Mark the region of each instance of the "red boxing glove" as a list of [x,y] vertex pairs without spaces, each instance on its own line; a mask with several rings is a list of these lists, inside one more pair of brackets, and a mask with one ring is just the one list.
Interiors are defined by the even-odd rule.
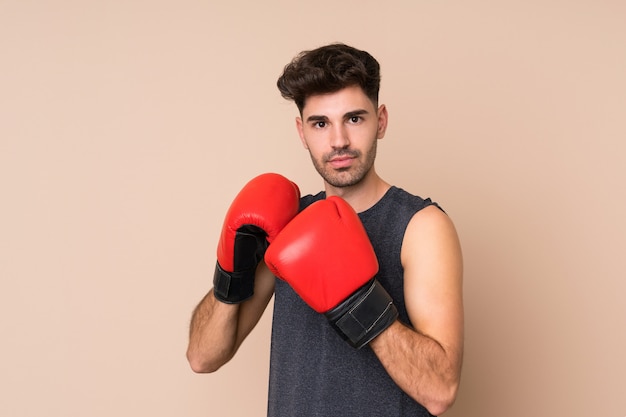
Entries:
[[233,201],[225,217],[217,250],[217,263],[213,281],[215,298],[226,303],[239,303],[253,295],[255,271],[269,244],[289,221],[298,213],[300,193],[298,186],[279,174],[269,173],[257,176],[247,183]]
[[353,346],[359,348],[368,343],[396,320],[398,313],[390,296],[374,277],[378,271],[378,262],[366,232],[356,212],[340,197],[330,197],[325,200],[315,202],[300,213],[281,231],[265,254],[265,262],[274,274],[287,282],[302,299],[318,313],[324,313],[337,332]]

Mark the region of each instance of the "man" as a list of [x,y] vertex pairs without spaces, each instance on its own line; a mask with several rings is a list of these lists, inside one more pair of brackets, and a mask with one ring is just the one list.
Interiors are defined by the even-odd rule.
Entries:
[[426,416],[443,414],[453,404],[459,386],[463,347],[462,256],[453,222],[437,204],[409,193],[384,181],[374,169],[377,141],[384,137],[388,121],[387,107],[377,104],[380,81],[379,63],[368,53],[343,44],[333,44],[303,52],[287,65],[277,84],[283,97],[294,101],[300,111],[295,123],[302,142],[324,182],[324,192],[300,198],[297,186],[277,175],[259,176],[242,190],[228,212],[219,246],[214,287],[197,306],[192,318],[187,356],[194,372],[213,372],[230,359],[260,318],[271,297],[275,295],[273,321],[268,416]]

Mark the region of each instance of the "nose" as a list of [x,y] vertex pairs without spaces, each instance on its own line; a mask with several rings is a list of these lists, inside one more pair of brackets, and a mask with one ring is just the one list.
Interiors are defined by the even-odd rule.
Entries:
[[345,126],[341,124],[336,124],[333,128],[331,133],[330,144],[332,148],[337,149],[347,148],[350,143],[348,132]]

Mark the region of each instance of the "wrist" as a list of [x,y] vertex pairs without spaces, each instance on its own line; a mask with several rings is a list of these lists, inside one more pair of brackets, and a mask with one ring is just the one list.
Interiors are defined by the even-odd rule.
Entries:
[[370,342],[397,320],[398,313],[391,297],[376,279],[372,279],[340,304],[325,314],[330,323],[341,336],[352,346],[359,349]]
[[238,304],[250,298],[254,293],[254,283],[255,269],[250,269],[242,271],[228,272],[222,269],[217,261],[213,279],[214,293],[215,298],[220,301],[227,304]]

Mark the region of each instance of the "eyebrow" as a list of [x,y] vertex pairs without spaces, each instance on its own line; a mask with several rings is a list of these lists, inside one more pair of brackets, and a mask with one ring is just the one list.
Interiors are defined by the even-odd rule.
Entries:
[[313,122],[326,121],[329,119],[325,116],[321,115],[311,115],[305,120],[308,122]]
[[[359,110],[350,111],[344,114],[343,117],[344,119],[348,119],[355,116],[359,116],[370,113],[367,110],[363,109],[357,109]],[[308,122],[312,122],[327,121],[329,120],[327,116],[323,115],[312,115],[308,117],[307,117],[306,121]]]
[[370,113],[367,110],[363,109],[359,109],[346,113],[344,116],[345,119],[348,119],[355,116],[359,116]]

